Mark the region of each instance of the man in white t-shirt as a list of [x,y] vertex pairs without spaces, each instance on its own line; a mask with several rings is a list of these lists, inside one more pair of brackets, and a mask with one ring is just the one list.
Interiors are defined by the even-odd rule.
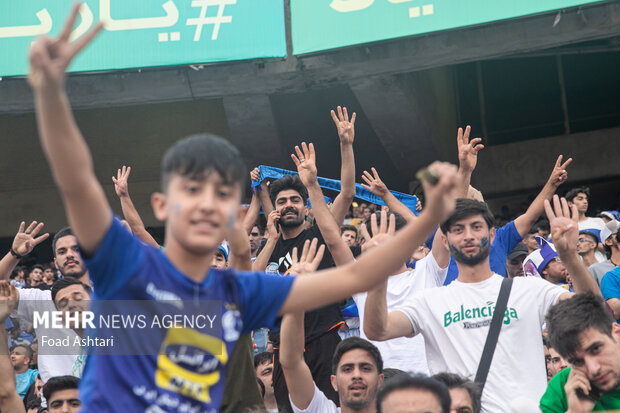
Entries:
[[[570,190],[566,193],[565,197],[570,207],[574,205],[576,206],[579,214],[579,230],[587,230],[595,234],[601,242],[600,235],[601,231],[605,225],[605,223],[601,218],[591,217],[587,217],[586,214],[588,207],[588,202],[590,195],[590,189],[587,187],[578,187]],[[595,255],[598,262],[602,262],[606,259],[601,249],[596,250]]]
[[[471,379],[475,376],[489,328],[491,317],[503,278],[491,271],[489,261],[489,247],[494,238],[493,217],[485,203],[459,198],[456,210],[441,227],[445,235],[447,244],[459,267],[459,279],[445,287],[429,289],[417,293],[398,309],[388,313],[386,304],[376,310],[371,317],[366,318],[365,330],[370,339],[385,340],[403,336],[413,336],[420,333],[424,336],[429,367],[431,374],[445,371],[456,373]],[[572,295],[564,289],[536,277],[519,277],[514,279],[497,345],[482,397],[482,412],[507,412],[513,400],[525,398],[537,402],[546,387],[546,375],[541,330],[547,310],[560,299],[568,298]],[[568,215],[568,205],[554,196],[555,213],[547,200],[544,205],[551,224],[552,238],[565,266],[571,274],[576,292],[597,291],[598,288],[577,255],[577,211],[573,207],[573,220]],[[381,287],[369,292],[369,301],[372,294],[381,295]]]
[[[419,247],[413,254],[416,264],[414,269],[409,269],[404,262],[399,272],[388,278],[385,295],[388,311],[397,308],[404,304],[408,298],[417,292],[429,288],[442,286],[446,277],[450,260],[450,253],[441,239],[442,235],[441,231],[437,229],[433,242],[431,252],[424,246]],[[429,374],[423,336],[419,335],[415,337],[402,337],[380,342],[372,342],[380,350],[385,368],[394,368],[409,372]],[[365,312],[366,305],[371,309],[378,304],[367,303],[368,292],[354,294],[353,298],[359,311],[360,326],[364,326]],[[400,215],[390,211],[389,215],[395,215],[395,227],[397,231],[407,223]],[[365,334],[361,328],[360,332],[361,338],[368,339]],[[375,235],[370,232],[369,236]]]
[[[59,341],[68,338],[69,343],[74,343],[77,336],[72,329],[47,328],[39,324],[35,329],[39,344],[38,367],[42,379],[45,383],[50,377],[72,375],[74,365],[79,352],[79,346],[70,346],[58,345]],[[78,243],[70,228],[64,228],[55,235],[52,242],[55,264],[63,276],[76,278],[90,287],[90,280],[83,261],[80,255]],[[18,289],[19,295],[19,303],[12,316],[21,318],[33,323],[33,315],[36,311],[41,314],[57,310],[52,298],[51,290],[27,289]]]

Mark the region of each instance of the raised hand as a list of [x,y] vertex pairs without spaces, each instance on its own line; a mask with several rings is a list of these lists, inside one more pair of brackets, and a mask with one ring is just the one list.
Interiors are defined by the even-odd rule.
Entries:
[[341,144],[352,144],[354,140],[354,126],[356,118],[356,113],[354,112],[350,120],[348,114],[346,107],[342,108],[339,105],[337,108],[337,116],[333,109],[331,112],[331,116],[337,128],[337,129]]
[[429,213],[434,215],[437,221],[442,222],[451,214],[455,207],[458,190],[457,170],[455,166],[451,164],[443,162],[435,162],[428,167],[428,170],[437,175],[438,181],[434,186],[424,180],[422,182],[425,194],[425,198],[426,204],[423,213]]
[[275,238],[279,237],[279,231],[277,222],[280,218],[280,212],[274,209],[269,213],[267,221],[267,229],[270,237]]
[[120,198],[128,195],[128,179],[131,171],[131,167],[122,166],[122,169],[117,169],[117,177],[112,177],[113,182],[115,186],[115,191],[118,197]]
[[562,164],[563,155],[559,155],[557,159],[551,174],[548,180],[548,182],[557,187],[566,182],[567,178],[567,173],[566,169],[574,159],[570,158]]
[[11,284],[7,281],[0,281],[0,322],[3,324],[17,306],[19,297],[16,288]]
[[49,233],[46,233],[37,237],[44,225],[42,222],[37,224],[37,221],[32,221],[29,226],[25,229],[25,222],[22,221],[15,237],[11,248],[13,252],[20,256],[24,256],[28,254],[39,244],[49,237]]
[[72,29],[75,24],[81,5],[80,3],[76,3],[61,33],[57,39],[52,39],[45,36],[38,37],[32,45],[29,53],[30,69],[28,80],[32,88],[36,90],[51,88],[62,88],[66,75],[66,71],[72,60],[85,46],[89,44],[102,28],[103,24],[99,23],[89,32],[75,42],[70,44],[69,39]]
[[367,224],[361,225],[361,232],[366,242],[362,246],[362,250],[365,251],[372,248],[393,237],[395,232],[395,215],[391,214],[388,221],[386,210],[382,210],[380,214],[380,222],[378,225],[376,214],[371,214],[370,224],[373,236],[371,236],[368,230]]
[[259,168],[254,168],[250,173],[250,175],[251,181],[256,182],[258,182],[260,179],[260,172]]
[[553,196],[553,208],[548,200],[544,201],[545,211],[549,221],[553,243],[560,255],[572,253],[577,254],[578,234],[578,212],[575,204],[570,208],[565,198],[559,198],[557,194]]
[[384,197],[388,192],[388,188],[380,178],[375,168],[371,167],[372,175],[366,170],[363,171],[362,180],[367,184],[361,184],[363,188],[369,191],[375,195],[380,197]]
[[298,252],[297,247],[293,248],[292,255],[292,264],[290,270],[290,274],[304,274],[314,272],[316,271],[323,257],[325,249],[325,245],[323,244],[317,248],[318,243],[318,239],[314,238],[310,244],[310,240],[306,240],[303,247],[301,256],[298,260]]
[[477,157],[480,150],[485,146],[479,143],[483,140],[480,138],[475,138],[470,141],[469,139],[471,128],[468,124],[464,132],[462,128],[458,128],[457,137],[457,142],[459,165],[462,170],[466,172],[473,172],[477,164]]
[[316,158],[314,147],[312,143],[308,145],[304,142],[302,142],[301,147],[295,145],[295,150],[296,154],[291,154],[291,157],[295,164],[301,180],[304,185],[308,187],[316,181],[317,177],[317,171],[315,158]]

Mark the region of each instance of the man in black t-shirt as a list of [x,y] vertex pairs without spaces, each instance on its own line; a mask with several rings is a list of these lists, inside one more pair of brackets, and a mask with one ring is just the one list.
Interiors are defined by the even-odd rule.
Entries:
[[[253,270],[264,270],[269,273],[287,274],[292,264],[291,254],[295,246],[300,252],[306,240],[318,239],[319,244],[325,244],[329,247],[330,243],[323,238],[320,228],[327,222],[340,228],[355,193],[355,169],[353,155],[354,126],[355,113],[349,122],[347,111],[338,107],[338,117],[332,110],[332,117],[337,127],[340,140],[342,162],[341,181],[341,191],[328,211],[318,183],[314,149],[313,144],[302,143],[301,148],[296,147],[296,155],[292,156],[297,168],[299,175],[287,175],[271,183],[269,187],[271,200],[274,204],[274,214],[277,219],[275,228],[271,227],[268,240],[253,266]],[[333,304],[305,314],[304,323],[305,329],[305,360],[311,371],[314,381],[327,397],[338,404],[338,395],[331,385],[331,359],[337,344],[341,341],[338,332],[343,320],[339,305]],[[274,348],[273,386],[276,399],[281,410],[291,412],[286,384],[279,361],[279,333],[269,333]],[[309,211],[307,204],[309,195],[311,200],[317,225],[304,229],[304,224]],[[327,247],[318,269],[322,269],[335,266]],[[272,234],[277,231],[279,235]]]

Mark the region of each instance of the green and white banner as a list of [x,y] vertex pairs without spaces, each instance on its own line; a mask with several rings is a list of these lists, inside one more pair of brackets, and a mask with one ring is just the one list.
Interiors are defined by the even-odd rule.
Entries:
[[[106,23],[105,28],[88,48],[79,56],[71,67],[71,71],[93,71],[229,61],[257,58],[286,57],[286,50],[283,0],[86,0],[80,10],[80,15],[72,34],[73,39],[79,38],[100,20]],[[30,44],[38,35],[54,36],[59,34],[75,0],[39,0],[17,1],[2,0],[0,4],[0,76],[24,75],[28,72],[27,51]]]
[[291,9],[293,54],[301,54],[383,40],[438,31],[485,23],[602,1],[600,0],[291,0]]

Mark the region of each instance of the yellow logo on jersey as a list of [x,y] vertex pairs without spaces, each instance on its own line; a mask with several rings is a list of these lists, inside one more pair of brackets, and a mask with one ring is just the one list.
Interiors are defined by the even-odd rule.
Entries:
[[218,383],[221,377],[220,366],[228,363],[228,356],[225,343],[219,338],[200,333],[194,330],[185,328],[170,328],[162,344],[158,358],[157,369],[155,377],[155,382],[158,387],[169,390],[205,403],[211,402],[209,391],[211,387]]

